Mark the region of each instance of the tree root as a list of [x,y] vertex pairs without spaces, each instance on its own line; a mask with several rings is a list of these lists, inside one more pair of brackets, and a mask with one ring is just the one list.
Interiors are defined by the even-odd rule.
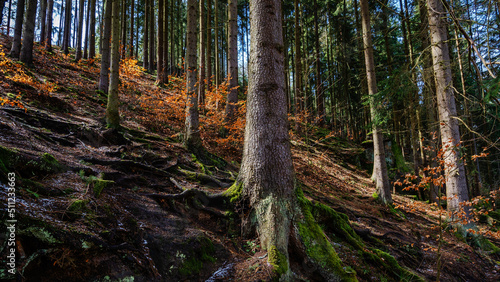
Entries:
[[211,183],[213,183],[220,187],[224,188],[228,188],[233,184],[231,183],[226,183],[221,181],[225,180],[227,179],[221,179],[221,180],[207,174],[203,173],[195,172],[182,169],[179,168],[178,171],[184,175],[188,177],[188,179],[197,180],[204,184]]

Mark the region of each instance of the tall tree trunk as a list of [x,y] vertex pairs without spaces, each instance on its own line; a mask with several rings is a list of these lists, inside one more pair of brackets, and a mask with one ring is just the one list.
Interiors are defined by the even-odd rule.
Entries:
[[22,36],[23,42],[21,47],[20,56],[20,61],[21,61],[28,65],[33,65],[33,51],[36,15],[38,0],[32,0],[28,2],[28,8],[27,6],[24,22]]
[[83,40],[84,40],[83,45],[84,43],[83,53],[83,57],[84,59],[88,59],[88,51],[89,35],[90,11],[90,0],[88,0],[87,3],[87,8],[85,26],[85,34]]
[[199,69],[198,73],[199,77],[198,82],[198,105],[203,108],[205,97],[205,40],[206,29],[205,22],[205,12],[204,14],[205,6],[205,0],[199,0],[199,55]]
[[211,19],[212,5],[212,0],[208,0],[207,5],[207,25],[206,23],[207,28],[206,59],[206,70],[207,88],[210,88],[212,81],[212,31],[213,27]]
[[63,45],[63,51],[65,55],[69,55],[69,50],[71,34],[71,28],[72,30],[71,24],[72,4],[72,0],[66,0],[65,22],[64,26]]
[[154,13],[155,1],[156,0],[150,0],[149,11],[148,11],[150,19],[149,24],[149,47],[149,71],[152,72],[155,68],[155,51],[154,53],[155,47],[155,35],[154,37],[155,31],[155,23],[154,25],[156,18]]
[[168,84],[169,57],[169,50],[168,35],[169,31],[168,20],[168,0],[165,0],[163,12],[164,16],[164,20],[163,41],[163,61],[164,59],[163,66],[164,70],[163,71],[163,82],[164,84]]
[[145,9],[144,13],[145,17],[144,24],[143,47],[143,67],[148,70],[150,69],[149,64],[149,25],[150,17],[149,10],[150,0],[145,0]]
[[7,15],[7,35],[10,36],[10,26],[11,18],[12,4],[12,0],[9,0],[9,5]]
[[121,37],[120,48],[121,48],[120,52],[120,56],[123,60],[126,56],[127,40],[127,10],[128,0],[122,0],[123,2],[121,16],[121,34],[120,39]]
[[64,27],[63,25],[65,17],[65,1],[63,0],[61,2],[60,8],[60,12],[59,14],[60,16],[58,33],[57,46],[62,47],[63,39],[62,40],[63,34],[63,32],[62,31]]
[[41,28],[40,31],[40,43],[44,44],[46,39],[46,24],[47,6],[47,0],[41,0],[40,15]]
[[198,8],[197,1],[193,0],[188,0],[187,5],[187,19],[186,52],[186,78],[187,94],[186,117],[186,132],[184,144],[188,150],[196,152],[202,148],[201,139],[199,129],[199,120],[198,103],[196,87],[197,73],[197,37],[198,29],[197,31],[198,16],[197,18]]
[[90,21],[89,25],[90,33],[89,31],[90,36],[88,40],[89,40],[89,58],[92,59],[95,57],[95,44],[96,36],[95,27],[96,23],[95,19],[96,9],[96,0],[90,0]]
[[113,9],[112,0],[105,0],[104,15],[104,23],[102,45],[102,52],[100,73],[99,90],[103,91],[104,93],[108,93],[109,87],[109,72],[111,53],[110,49],[110,45],[112,26],[112,7]]
[[299,0],[294,0],[295,12],[295,71],[295,77],[294,84],[296,116],[296,131],[300,136],[301,130],[301,118],[303,107],[302,79],[302,67],[301,62],[302,58],[301,53],[301,28],[300,23]]
[[131,0],[130,15],[130,31],[129,50],[129,57],[133,57],[134,55],[134,12],[135,12],[134,8],[135,4],[135,0]]
[[79,0],[79,8],[78,13],[79,11],[78,19],[77,38],[76,46],[76,50],[75,61],[80,61],[82,57],[82,38],[83,24],[84,10],[84,6],[85,0]]
[[15,29],[14,34],[13,41],[10,53],[10,56],[14,58],[19,58],[19,56],[21,48],[21,42],[23,26],[23,22],[25,7],[25,0],[18,0],[16,10],[16,14]]
[[368,91],[370,96],[370,105],[372,121],[372,126],[374,149],[374,173],[379,200],[384,204],[388,204],[392,202],[391,190],[390,188],[386,165],[383,135],[377,123],[377,115],[378,107],[375,103],[374,99],[374,95],[378,92],[376,79],[375,68],[373,53],[373,49],[371,37],[371,31],[370,18],[367,0],[360,0],[362,22],[365,59],[365,63],[367,76]]
[[[249,85],[243,158],[239,174],[235,184],[225,192],[226,196],[240,193],[239,201],[249,208],[242,219],[243,236],[258,234],[261,247],[268,252],[268,264],[272,266],[272,279],[278,281],[292,281],[292,274],[289,262],[289,245],[300,254],[318,270],[322,281],[355,281],[354,275],[345,272],[331,244],[314,220],[299,188],[295,189],[295,182],[288,130],[288,124],[283,66],[284,54],[281,18],[281,0],[250,0],[251,34]],[[304,230],[317,230],[318,234],[317,239],[308,238]],[[323,260],[319,261],[311,256],[313,247]],[[301,202],[296,199],[301,196]]]
[[321,79],[320,58],[319,32],[318,21],[319,23],[318,12],[317,12],[319,8],[317,4],[317,0],[314,0],[314,12],[315,46],[315,53],[316,65],[315,63],[316,71],[316,94],[317,116],[319,125],[323,125],[325,121],[325,117],[324,96],[323,91],[321,88],[322,83]]
[[228,6],[229,12],[228,26],[229,40],[228,69],[230,78],[229,83],[229,92],[227,96],[227,100],[225,114],[225,122],[232,122],[234,118],[238,101],[238,56],[237,43],[238,27],[237,20],[238,16],[237,11],[237,0],[229,0]]
[[215,51],[214,55],[215,67],[215,86],[217,90],[219,85],[220,79],[220,75],[219,54],[219,9],[218,0],[215,0],[214,9],[214,22],[215,30],[214,28],[215,35],[214,33],[215,39]]
[[461,159],[460,136],[458,122],[455,118],[457,114],[452,84],[452,77],[447,40],[448,40],[447,34],[446,23],[443,17],[445,11],[442,2],[438,0],[427,0],[427,5],[433,62],[434,74],[436,86],[437,100],[443,155],[446,184],[447,210],[454,213],[460,210],[460,203],[469,200],[464,165]]
[[158,28],[157,33],[158,31],[157,38],[157,78],[156,82],[159,86],[163,86],[164,84],[164,76],[165,78],[164,69],[165,71],[164,64],[164,55],[163,51],[164,45],[164,37],[163,39],[164,34],[163,30],[164,26],[164,17],[163,19],[164,13],[163,15],[164,7],[164,1],[166,0],[158,0]]
[[54,0],[48,0],[48,8],[47,15],[46,19],[47,19],[46,29],[46,33],[45,48],[48,52],[52,52],[52,39],[53,19],[53,12]]
[[110,80],[108,92],[108,100],[106,112],[106,121],[109,127],[113,128],[117,128],[120,126],[119,103],[118,89],[119,77],[120,55],[120,29],[121,25],[120,20],[120,15],[122,0],[112,0],[112,32],[111,39],[112,37],[111,50],[110,75]]

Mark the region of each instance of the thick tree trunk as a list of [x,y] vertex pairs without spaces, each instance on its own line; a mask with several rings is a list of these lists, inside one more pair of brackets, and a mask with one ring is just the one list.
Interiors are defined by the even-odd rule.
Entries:
[[197,50],[198,16],[197,16],[199,4],[194,0],[188,0],[187,5],[187,19],[186,52],[186,76],[187,94],[186,117],[185,126],[186,124],[186,132],[184,144],[188,150],[196,152],[202,148],[201,139],[199,129],[199,120],[198,103],[196,87],[197,73]]
[[123,0],[112,0],[112,32],[111,39],[112,37],[111,50],[110,75],[110,80],[108,94],[108,100],[106,112],[106,121],[109,127],[113,128],[117,128],[120,126],[119,105],[118,89],[119,77],[120,53],[120,29],[121,25],[120,20],[120,13],[121,9],[120,5]]
[[[232,196],[236,194],[245,207],[250,209],[242,220],[243,236],[258,234],[262,248],[268,252],[268,262],[273,268],[273,279],[281,281],[292,281],[292,274],[289,263],[289,246],[300,255],[305,256],[304,263],[312,263],[321,275],[324,281],[352,281],[356,278],[351,274],[346,274],[335,252],[323,233],[312,217],[307,203],[300,189],[295,189],[295,182],[288,130],[287,106],[283,65],[284,55],[280,0],[250,0],[251,34],[249,82],[245,135],[242,164],[236,183],[223,194]],[[314,238],[307,235],[309,231],[317,232],[318,236]],[[316,251],[322,255],[314,257]]]
[[36,13],[37,9],[38,0],[32,0],[28,2],[28,8],[27,6],[24,22],[22,36],[22,44],[20,54],[20,61],[21,61],[28,65],[33,65],[33,50],[35,30]]
[[7,35],[10,36],[10,24],[11,20],[12,4],[12,0],[9,0],[9,5],[7,15]]
[[460,133],[457,119],[455,119],[457,114],[452,84],[452,77],[449,54],[446,24],[443,15],[445,12],[442,2],[438,0],[427,0],[427,5],[433,63],[435,81],[436,85],[437,101],[442,145],[446,184],[447,207],[448,211],[455,213],[461,209],[460,203],[469,200],[464,165],[461,159]]
[[85,0],[79,0],[79,8],[78,13],[79,11],[78,20],[77,37],[76,44],[76,48],[75,61],[80,61],[82,57],[82,40],[83,24],[84,10],[84,6]]
[[371,31],[370,18],[367,0],[361,0],[360,2],[361,10],[364,48],[365,52],[365,64],[366,68],[368,89],[370,97],[370,105],[372,121],[372,126],[374,149],[374,173],[379,200],[385,204],[388,204],[392,202],[391,190],[390,188],[385,157],[383,134],[377,124],[377,112],[378,110],[373,97],[377,92],[377,86],[373,53],[373,48],[371,38]]
[[15,29],[14,34],[13,41],[10,53],[10,56],[14,58],[18,58],[20,53],[21,47],[21,40],[22,36],[23,24],[25,5],[25,0],[18,0],[16,10],[16,14]]
[[46,32],[45,49],[49,52],[53,51],[52,50],[52,39],[53,19],[53,12],[54,0],[48,0],[48,8],[46,20],[47,20],[46,28]]
[[205,6],[205,0],[199,0],[199,52],[200,56],[199,57],[199,68],[198,72],[199,76],[198,83],[198,103],[202,108],[204,103],[205,97],[205,39],[206,30],[205,21],[205,12],[204,14]]
[[112,0],[105,0],[104,17],[104,23],[102,45],[102,52],[100,73],[99,90],[103,91],[104,93],[108,93],[109,87],[109,75],[110,59],[111,55],[110,50],[110,45],[112,25]]
[[89,51],[88,58],[92,60],[95,56],[95,44],[96,36],[95,27],[96,23],[95,19],[96,9],[96,0],[90,0],[90,21],[89,26],[90,30],[89,35],[90,33],[89,40]]
[[63,51],[65,55],[69,55],[69,43],[71,35],[71,12],[72,8],[71,8],[73,1],[69,0],[66,0],[66,12],[64,15],[64,25],[63,46]]
[[40,29],[40,38],[39,42],[43,44],[44,42],[45,44],[46,36],[46,25],[47,7],[47,0],[41,0],[40,15],[40,24],[41,22]]
[[229,123],[234,122],[235,113],[237,108],[238,98],[238,62],[237,37],[238,33],[237,16],[237,0],[229,0],[229,6],[228,33],[229,39],[228,70],[230,78],[229,83],[229,91],[227,98],[225,113],[225,121]]

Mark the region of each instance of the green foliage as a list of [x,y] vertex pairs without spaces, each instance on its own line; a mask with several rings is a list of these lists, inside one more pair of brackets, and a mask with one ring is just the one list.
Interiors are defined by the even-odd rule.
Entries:
[[28,228],[21,231],[20,230],[20,235],[26,235],[34,237],[43,242],[49,244],[54,244],[61,243],[60,241],[54,238],[54,236],[48,231],[44,229],[46,228],[33,226],[32,227],[28,227]]
[[52,155],[48,153],[44,153],[41,157],[40,162],[40,169],[45,172],[50,173],[60,172],[62,170],[62,166]]
[[199,247],[195,249],[191,257],[184,261],[182,265],[179,269],[179,273],[184,276],[188,276],[197,274],[201,271],[204,262],[214,262],[217,260],[211,255],[214,253],[215,249],[212,242],[209,238],[205,237],[200,237],[196,239],[199,243]]

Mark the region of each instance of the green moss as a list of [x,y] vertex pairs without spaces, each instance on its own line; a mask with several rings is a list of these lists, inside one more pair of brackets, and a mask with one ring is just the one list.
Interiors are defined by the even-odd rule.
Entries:
[[2,172],[3,173],[0,179],[1,180],[5,182],[7,181],[6,177],[7,173],[12,172],[11,169],[13,165],[15,158],[16,152],[12,150],[2,146],[0,146],[0,172]]
[[96,198],[99,198],[103,190],[111,184],[115,182],[110,180],[105,180],[98,178],[93,181],[93,188],[94,194]]
[[215,249],[212,242],[209,238],[205,237],[200,237],[196,239],[199,245],[194,250],[194,252],[191,257],[186,260],[179,269],[179,273],[184,276],[194,275],[199,273],[203,267],[203,262],[215,262],[216,260],[212,255]]
[[268,258],[269,264],[273,265],[273,270],[278,277],[279,277],[284,274],[288,271],[288,268],[287,257],[276,248],[276,246],[271,246],[268,251]]
[[238,200],[241,196],[242,189],[243,187],[243,183],[238,181],[235,181],[235,183],[225,191],[224,190],[223,195],[228,197],[229,199],[230,197],[230,202],[232,203]]
[[372,197],[376,200],[378,200],[379,196],[377,192],[374,192],[372,195]]
[[86,205],[88,201],[89,200],[75,200],[75,201],[71,203],[67,210],[71,213],[77,213],[85,210],[86,209]]
[[355,273],[350,273],[346,272],[342,265],[341,261],[334,249],[319,226],[314,219],[311,210],[311,202],[305,198],[301,189],[297,187],[296,191],[297,197],[303,218],[298,221],[299,234],[302,239],[305,246],[307,255],[310,258],[326,270],[339,278],[343,281],[357,281]]
[[41,155],[40,162],[40,169],[45,172],[50,173],[60,172],[62,170],[62,166],[52,155],[48,153],[45,153]]
[[33,227],[28,227],[28,228],[21,231],[20,232],[21,235],[26,235],[34,237],[43,242],[48,244],[52,244],[61,243],[59,240],[55,239],[51,233],[43,228],[44,227],[39,227],[31,226]]

